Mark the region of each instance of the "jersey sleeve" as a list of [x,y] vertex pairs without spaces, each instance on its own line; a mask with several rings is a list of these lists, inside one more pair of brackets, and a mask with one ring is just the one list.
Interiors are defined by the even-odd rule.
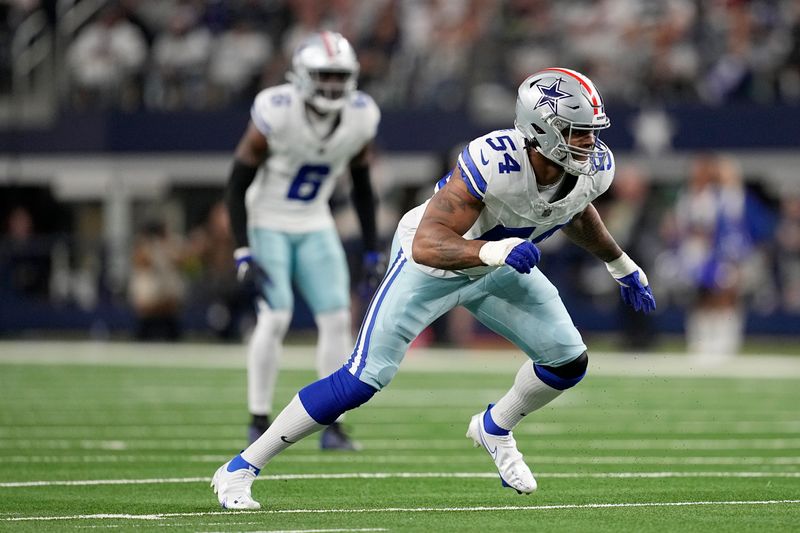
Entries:
[[283,86],[277,86],[260,91],[256,97],[251,108],[251,120],[258,130],[267,138],[275,134],[280,127],[287,110],[288,110],[293,96],[290,91]]
[[363,129],[363,134],[364,144],[372,140],[376,136],[381,117],[381,113],[379,108],[369,94],[357,90],[351,100],[351,104],[356,111],[361,115],[361,122]]
[[470,193],[478,199],[483,200],[486,193],[491,173],[491,163],[492,155],[483,150],[481,145],[482,138],[471,141],[459,155],[457,163],[462,178],[466,184]]

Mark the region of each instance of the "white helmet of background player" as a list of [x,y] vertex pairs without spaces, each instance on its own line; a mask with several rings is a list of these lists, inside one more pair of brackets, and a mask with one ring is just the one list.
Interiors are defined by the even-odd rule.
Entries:
[[610,121],[606,115],[602,98],[590,79],[575,71],[562,68],[548,68],[529,76],[519,87],[516,108],[515,126],[538,152],[562,167],[569,173],[592,175],[605,166],[608,150],[606,146],[598,140],[591,149],[569,144],[567,140],[573,135],[579,135],[583,132],[592,131],[597,139],[600,130],[610,127]]
[[295,85],[305,100],[321,112],[329,112],[341,109],[349,95],[355,90],[359,68],[355,52],[349,42],[339,33],[325,31],[310,36],[301,43],[294,52],[292,63],[292,71],[287,74],[287,78]]

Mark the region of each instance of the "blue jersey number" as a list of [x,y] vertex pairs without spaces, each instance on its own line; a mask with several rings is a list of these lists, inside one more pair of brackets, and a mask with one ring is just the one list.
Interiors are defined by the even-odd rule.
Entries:
[[510,147],[512,150],[516,150],[516,147],[509,135],[504,135],[496,138],[496,143],[494,139],[490,138],[486,139],[487,144],[496,151],[507,151]]
[[291,95],[283,93],[279,93],[271,96],[271,103],[276,107],[284,106],[288,106],[291,102]]
[[[507,151],[509,148],[516,151],[516,147],[510,136],[506,135],[497,137],[496,139],[490,138],[486,139],[487,144],[495,151]],[[498,166],[499,173],[509,173],[513,171],[515,172],[521,170],[520,164],[510,154],[506,153],[504,155],[504,161],[499,163]]]
[[290,186],[287,196],[288,198],[307,202],[313,200],[316,196],[322,183],[327,177],[330,171],[330,167],[326,165],[303,165],[298,171]]
[[605,170],[610,170],[612,166],[612,162],[611,158],[607,152],[603,155],[595,155],[591,156],[591,162],[593,169],[597,172]]

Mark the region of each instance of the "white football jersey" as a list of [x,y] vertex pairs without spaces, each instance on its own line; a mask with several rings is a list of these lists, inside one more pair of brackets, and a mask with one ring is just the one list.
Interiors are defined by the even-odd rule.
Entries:
[[[458,167],[470,192],[485,203],[485,207],[472,227],[464,234],[464,238],[494,241],[514,237],[540,242],[554,233],[587,207],[589,203],[608,189],[613,179],[614,161],[610,149],[606,158],[598,163],[598,171],[592,176],[583,175],[577,176],[565,175],[561,187],[569,193],[557,192],[552,202],[545,201],[539,192],[533,168],[528,158],[523,135],[514,129],[494,131],[470,142],[458,158]],[[429,200],[405,214],[398,225],[398,236],[406,257],[412,258],[412,244],[416,230],[427,206]],[[456,271],[441,270],[414,263],[420,270],[438,277],[451,277],[459,275],[481,276],[499,267],[482,266]],[[442,187],[452,175],[448,174],[437,183],[435,191]]]
[[264,89],[256,97],[251,110],[251,119],[259,131],[267,138],[269,146],[268,156],[261,170],[247,192],[246,199],[249,226],[295,233],[317,231],[334,225],[328,202],[335,188],[336,180],[343,172],[352,158],[375,137],[381,112],[370,96],[357,90],[349,98],[342,110],[338,124],[327,137],[322,138],[313,130],[306,113],[304,100],[291,83]]

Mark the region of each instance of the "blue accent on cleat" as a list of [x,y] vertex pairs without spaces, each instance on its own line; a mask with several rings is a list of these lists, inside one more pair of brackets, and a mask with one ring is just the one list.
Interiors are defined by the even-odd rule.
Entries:
[[487,433],[492,435],[499,436],[507,435],[511,432],[497,425],[494,421],[491,416],[491,409],[495,404],[489,404],[484,414],[483,419],[484,428]]
[[523,494],[523,492],[517,489],[516,489],[509,484],[501,477],[500,476],[502,486],[505,488],[511,488],[515,490],[519,494]]
[[243,469],[249,470],[256,475],[260,474],[260,469],[251,464],[242,458],[240,454],[239,454],[230,461],[226,469],[228,472],[232,472]]

